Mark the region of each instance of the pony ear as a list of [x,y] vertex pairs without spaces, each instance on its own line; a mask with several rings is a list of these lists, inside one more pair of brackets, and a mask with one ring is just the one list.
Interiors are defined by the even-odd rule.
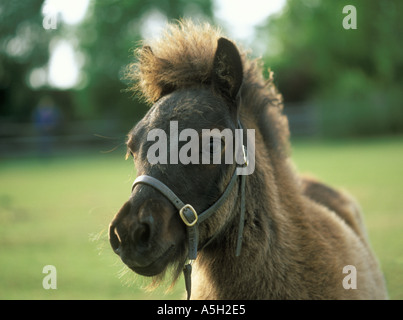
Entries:
[[233,101],[235,100],[241,86],[243,78],[243,70],[241,57],[235,45],[230,41],[224,38],[220,38],[218,41],[213,63],[212,78],[213,87],[226,97]]

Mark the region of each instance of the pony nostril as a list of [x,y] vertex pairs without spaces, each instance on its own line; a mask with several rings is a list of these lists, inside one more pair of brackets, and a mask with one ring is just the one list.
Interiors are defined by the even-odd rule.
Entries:
[[121,243],[119,235],[117,231],[116,227],[115,227],[111,225],[109,229],[109,240],[113,250],[114,250],[115,253],[119,255],[120,253],[120,249]]

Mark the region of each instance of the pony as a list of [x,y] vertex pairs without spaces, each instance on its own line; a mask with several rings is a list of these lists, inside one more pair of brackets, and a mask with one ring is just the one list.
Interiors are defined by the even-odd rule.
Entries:
[[[115,216],[109,226],[109,239],[113,250],[130,269],[143,276],[153,277],[158,285],[168,269],[172,270],[172,280],[177,281],[183,269],[189,298],[196,299],[386,299],[387,295],[384,279],[377,260],[370,246],[359,206],[353,198],[318,181],[298,174],[291,161],[288,123],[283,111],[283,99],[274,84],[272,72],[265,80],[261,59],[251,59],[248,52],[222,35],[221,31],[209,24],[183,20],[168,24],[161,37],[147,42],[135,50],[136,62],[129,65],[127,75],[133,84],[131,88],[140,94],[151,107],[147,113],[129,133],[127,141],[128,155],[133,156],[138,177],[134,182],[131,196]],[[176,121],[179,129],[193,128],[198,134],[200,155],[224,155],[223,150],[229,147],[220,138],[216,149],[216,139],[202,139],[204,129],[254,130],[255,144],[241,147],[245,162],[219,163],[150,163],[148,155],[156,138],[150,140],[150,132],[156,128],[169,132],[171,121]],[[253,151],[254,173],[237,176],[236,168],[247,166]],[[182,147],[189,140],[183,139],[178,142]],[[353,271],[346,274],[346,265]],[[172,150],[160,150],[166,152],[171,156]]]

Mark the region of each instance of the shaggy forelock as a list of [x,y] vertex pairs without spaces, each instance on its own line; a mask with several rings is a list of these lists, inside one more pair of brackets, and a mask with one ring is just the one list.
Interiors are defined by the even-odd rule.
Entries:
[[154,103],[163,93],[165,88],[182,88],[194,85],[208,83],[211,81],[211,73],[215,51],[217,47],[217,41],[221,36],[220,30],[207,23],[201,24],[194,23],[189,20],[182,20],[175,24],[168,24],[160,38],[144,42],[142,47],[135,50],[136,62],[129,65],[127,72],[127,78],[133,81],[134,85],[130,88],[140,93],[148,103]]

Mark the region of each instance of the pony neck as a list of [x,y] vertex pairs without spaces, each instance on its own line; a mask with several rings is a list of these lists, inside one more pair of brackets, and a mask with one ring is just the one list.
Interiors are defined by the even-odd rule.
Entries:
[[[233,218],[226,231],[210,246],[201,252],[194,265],[194,290],[193,299],[260,299],[267,295],[268,287],[273,286],[285,288],[286,284],[282,282],[287,278],[287,267],[300,257],[293,245],[293,233],[292,226],[288,224],[286,197],[297,193],[287,187],[293,188],[291,183],[284,182],[284,180],[295,180],[292,171],[284,161],[278,161],[279,165],[262,152],[256,152],[256,165],[255,172],[251,175],[246,177],[245,200],[245,224],[243,234],[242,250],[240,256],[236,258],[235,251],[240,211],[240,203],[239,199],[231,214]],[[267,274],[265,278],[266,283],[254,284],[257,280],[262,281],[261,273]],[[283,185],[275,181],[281,178]],[[260,157],[265,158],[265,162],[259,161]],[[261,292],[255,288],[262,288]],[[249,289],[253,287],[254,293]]]

